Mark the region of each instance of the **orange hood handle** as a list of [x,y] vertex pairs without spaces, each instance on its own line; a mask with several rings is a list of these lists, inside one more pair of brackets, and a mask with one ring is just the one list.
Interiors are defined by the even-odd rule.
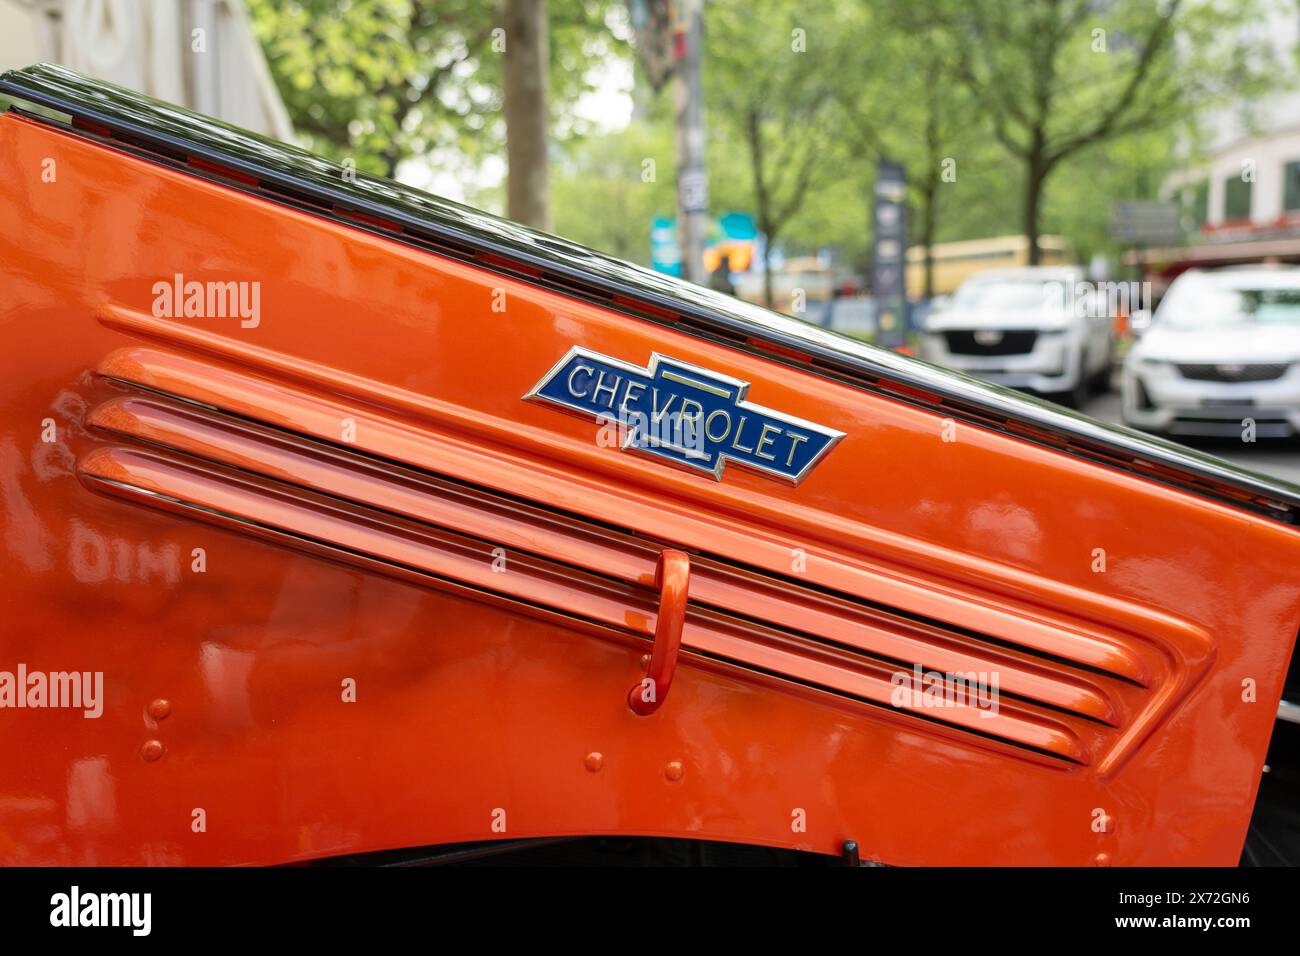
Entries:
[[657,711],[667,697],[675,673],[686,611],[690,574],[690,558],[685,552],[670,549],[661,552],[656,566],[655,585],[660,595],[653,647],[646,677],[633,686],[628,696],[628,703],[633,712],[641,716],[647,716]]

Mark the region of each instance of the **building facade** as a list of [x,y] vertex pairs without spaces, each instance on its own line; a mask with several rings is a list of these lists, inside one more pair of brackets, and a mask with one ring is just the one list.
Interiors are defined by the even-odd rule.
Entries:
[[1241,102],[1203,118],[1207,136],[1199,160],[1167,178],[1163,190],[1166,199],[1179,203],[1189,240],[1182,245],[1131,252],[1126,261],[1139,265],[1151,277],[1168,279],[1187,268],[1270,262],[1300,262],[1300,90],[1292,89],[1300,41],[1300,12],[1286,4],[1273,7],[1266,21],[1251,28],[1268,41],[1279,64],[1284,67],[1275,93],[1257,100]]
[[292,140],[292,126],[272,79],[242,0],[0,0],[0,71],[47,61],[172,102],[281,140]]

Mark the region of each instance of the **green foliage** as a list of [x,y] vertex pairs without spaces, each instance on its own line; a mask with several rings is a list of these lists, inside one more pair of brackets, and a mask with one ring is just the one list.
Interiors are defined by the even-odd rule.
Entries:
[[[752,213],[788,256],[837,246],[844,262],[865,270],[869,251],[871,194],[876,163],[883,157],[902,162],[909,172],[912,241],[930,218],[935,242],[1022,232],[1029,179],[1040,180],[1040,231],[1067,235],[1082,255],[1116,251],[1107,234],[1111,202],[1156,196],[1166,173],[1188,162],[1202,116],[1287,83],[1294,65],[1279,63],[1266,37],[1246,29],[1273,0],[865,0],[815,4],[794,0],[708,0],[704,8],[706,117],[711,208]],[[498,5],[482,0],[249,0],[254,22],[296,127],[314,149],[388,175],[402,159],[421,155],[435,165],[477,165],[502,153],[500,54],[492,47]],[[572,109],[589,86],[593,64],[634,58],[621,0],[549,0],[551,60],[552,208],[557,232],[631,260],[647,261],[650,221],[676,209],[672,88],[638,94],[643,114],[625,130],[596,136]],[[495,200],[492,189],[470,198]]]
[[[350,156],[361,170],[391,176],[401,160],[448,149],[472,162],[500,152],[504,134],[501,118],[501,44],[509,40],[499,30],[497,4],[476,0],[248,0],[254,26],[264,46],[273,75],[296,128],[313,149],[338,160]],[[611,4],[608,0],[551,0],[552,118],[569,132],[578,131],[569,112],[574,101],[589,89],[588,70],[615,47],[603,25]]]
[[[470,0],[453,0],[435,5],[403,0],[249,0],[254,26],[264,45],[271,70],[298,132],[308,138],[311,147],[334,158],[352,158],[362,170],[391,176],[401,158],[455,142],[470,126],[470,115],[481,128],[485,115],[495,107],[496,85],[477,79],[478,70],[494,66],[494,58],[484,57],[492,26],[490,8]],[[475,82],[452,82],[462,76],[475,78]]]
[[759,15],[748,0],[713,0],[706,9],[705,82],[710,139],[710,162],[747,167],[751,206],[758,216],[761,230],[772,236],[799,212],[808,194],[830,183],[842,158],[833,120],[833,102],[828,92],[840,54],[842,16],[837,5],[811,5],[795,0],[767,0]]
[[[1136,133],[1094,147],[1065,160],[1053,175],[1047,191],[1042,223],[1044,234],[1062,234],[1071,240],[1082,262],[1087,262],[1093,254],[1101,254],[1116,259],[1124,248],[1108,235],[1112,203],[1143,199],[1158,199],[1163,178],[1180,164],[1170,134],[1157,130]],[[1017,201],[1008,218],[1015,223],[1020,206]]]
[[[1285,76],[1267,38],[1249,30],[1269,0],[1159,0],[1119,0],[1109,3],[1079,0],[892,0],[882,5],[893,26],[928,51],[948,85],[960,90],[974,107],[972,128],[994,141],[1019,165],[1016,185],[1021,195],[1020,230],[1035,236],[1055,219],[1081,225],[1095,238],[1097,205],[1109,194],[1096,188],[1128,162],[1135,163],[1140,190],[1148,195],[1155,189],[1154,173],[1169,166],[1174,140],[1189,141],[1199,119],[1211,109],[1276,88]],[[1067,211],[1053,194],[1066,172],[1087,184],[1088,191],[1075,190],[1081,206]],[[1128,153],[1123,146],[1139,138],[1155,152]],[[1131,185],[1119,181],[1121,196],[1132,198]]]
[[663,122],[635,121],[626,130],[603,136],[572,141],[553,164],[552,200],[555,229],[558,234],[628,260],[649,264],[649,231],[653,217],[675,215],[676,195],[672,130]]
[[[552,198],[556,234],[635,262],[649,264],[649,232],[654,216],[676,216],[676,184],[674,134],[665,109],[633,122],[626,130],[607,135],[569,140],[558,153],[552,168]],[[826,247],[838,247],[845,261],[856,264],[865,258],[870,227],[859,180],[846,176],[826,182],[806,197],[790,220],[783,247],[789,255],[810,254]],[[742,150],[721,148],[711,139],[709,158],[711,208],[716,216],[731,211],[753,212],[752,185],[748,162]]]
[[1026,155],[1037,146],[1033,137],[1041,135],[1043,156],[1050,161],[1102,142],[1154,129],[1170,131],[1212,108],[1236,98],[1248,98],[1276,85],[1281,72],[1268,39],[1244,28],[1260,21],[1268,0],[1234,0],[1230,3],[1191,0],[1129,1],[1101,4],[1088,0],[909,0],[906,7],[912,17],[943,16],[943,28],[930,27],[925,36],[949,59],[954,77],[978,96],[991,133],[1014,155]]

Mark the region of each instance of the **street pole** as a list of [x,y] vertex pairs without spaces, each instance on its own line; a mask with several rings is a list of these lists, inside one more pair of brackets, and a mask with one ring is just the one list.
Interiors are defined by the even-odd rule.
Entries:
[[674,84],[675,93],[679,231],[684,278],[700,285],[706,281],[703,258],[708,221],[708,196],[705,157],[705,137],[701,70],[702,18],[701,0],[673,0],[674,56],[677,62]]

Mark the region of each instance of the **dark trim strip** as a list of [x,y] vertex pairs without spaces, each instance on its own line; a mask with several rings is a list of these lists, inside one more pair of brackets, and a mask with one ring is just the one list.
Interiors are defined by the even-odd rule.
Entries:
[[72,116],[74,130],[84,136],[106,135],[175,161],[197,161],[214,169],[186,167],[192,174],[214,178],[227,171],[231,185],[401,241],[474,262],[482,267],[705,337],[903,401],[938,410],[984,427],[1292,524],[1300,524],[1300,487],[1232,465],[1222,459],[1126,428],[1106,424],[1069,410],[860,342],[695,285],[660,274],[403,185],[354,172],[302,150],[54,65],[44,64],[0,74],[0,93]]

